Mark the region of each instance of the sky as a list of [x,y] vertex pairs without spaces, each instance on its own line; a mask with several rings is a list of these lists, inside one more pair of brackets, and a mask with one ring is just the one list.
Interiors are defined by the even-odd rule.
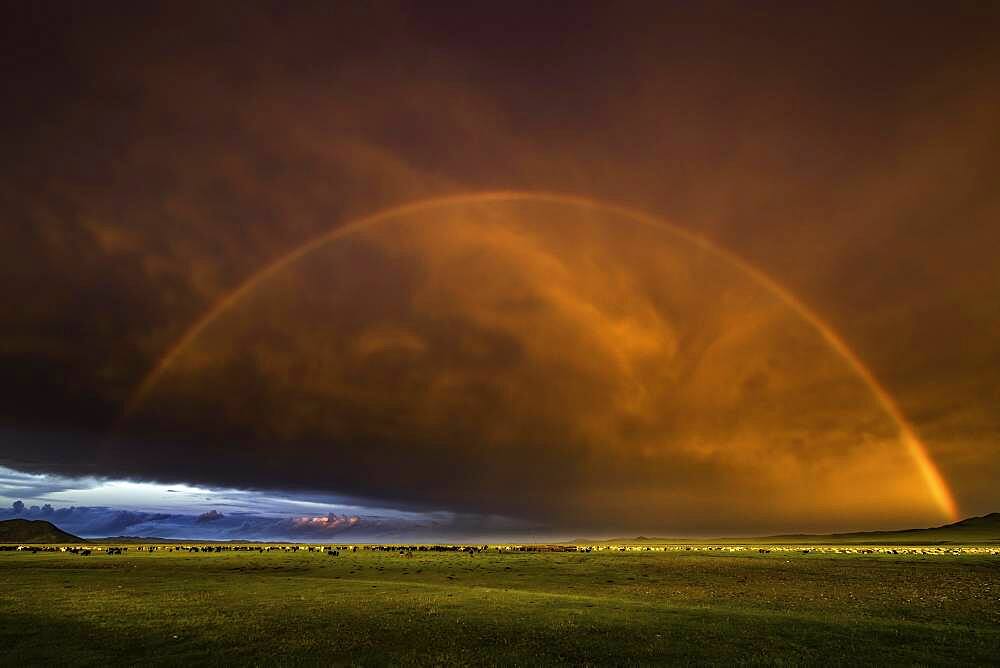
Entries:
[[410,512],[351,503],[350,499],[331,495],[275,493],[261,490],[241,490],[89,478],[72,478],[49,474],[28,474],[0,467],[0,520],[13,519],[46,520],[73,534],[84,538],[125,537],[152,537],[169,539],[279,541],[316,543],[426,541],[459,542],[502,539],[533,542],[549,535],[545,527],[512,518],[446,512]]
[[459,9],[428,3],[103,3],[99,6],[38,2],[5,7],[0,174],[0,480],[0,516],[46,516],[84,533],[241,538],[571,536],[751,534],[928,526],[1000,509],[1000,226],[1000,43],[1000,11],[989,3],[962,2],[914,7],[909,3],[508,3]]

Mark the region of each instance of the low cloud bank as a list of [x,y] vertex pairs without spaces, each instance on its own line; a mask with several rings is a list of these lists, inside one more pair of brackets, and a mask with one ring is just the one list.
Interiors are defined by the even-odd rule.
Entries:
[[522,532],[527,528],[501,518],[474,518],[444,513],[418,520],[391,516],[338,514],[332,512],[324,514],[295,516],[267,516],[244,512],[221,513],[214,508],[200,514],[148,512],[89,506],[54,507],[50,504],[28,506],[18,499],[10,507],[0,509],[0,520],[18,518],[47,520],[64,530],[85,538],[132,536],[210,540],[240,540],[334,542],[411,540],[473,540],[470,529],[492,528],[494,534],[514,535]]

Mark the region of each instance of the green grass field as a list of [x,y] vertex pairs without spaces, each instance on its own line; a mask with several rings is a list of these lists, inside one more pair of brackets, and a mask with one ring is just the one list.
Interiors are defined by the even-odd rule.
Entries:
[[417,553],[410,559],[391,553],[361,551],[332,558],[321,553],[229,553],[135,552],[120,556],[0,552],[0,662],[6,665],[234,663],[291,664],[603,664],[685,662],[794,663],[990,664],[1000,660],[1000,555],[803,554],[799,551],[745,552],[598,552],[587,554],[501,554]]

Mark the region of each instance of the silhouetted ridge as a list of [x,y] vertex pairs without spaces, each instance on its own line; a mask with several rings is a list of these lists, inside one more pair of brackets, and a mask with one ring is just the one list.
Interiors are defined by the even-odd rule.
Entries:
[[575,543],[611,543],[618,544],[641,543],[766,543],[814,544],[833,543],[939,544],[944,543],[1000,543],[1000,512],[994,512],[983,516],[967,518],[950,524],[935,527],[880,531],[851,532],[828,534],[787,534],[758,537],[676,538],[648,538],[641,536],[633,539],[623,538],[600,540],[576,539]]
[[86,541],[78,537],[63,531],[48,521],[42,520],[11,519],[11,520],[0,521],[0,543],[20,543],[31,544],[54,543],[81,543]]

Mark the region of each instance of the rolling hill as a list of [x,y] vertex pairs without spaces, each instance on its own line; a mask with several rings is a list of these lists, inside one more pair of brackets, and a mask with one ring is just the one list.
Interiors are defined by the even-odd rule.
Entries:
[[10,519],[10,520],[0,521],[0,543],[48,544],[57,543],[82,543],[87,541],[63,531],[48,521],[40,520]]
[[775,536],[766,539],[784,542],[812,542],[902,544],[991,543],[1000,543],[1000,513],[991,513],[984,516],[968,518],[954,523],[935,527],[888,531],[858,532],[823,535]]
[[610,544],[702,544],[706,543],[723,544],[771,543],[792,544],[945,544],[1000,543],[1000,511],[978,517],[972,517],[954,523],[936,527],[899,530],[820,534],[793,534],[758,537],[686,538],[648,538],[644,536],[633,538],[618,538],[600,541],[579,539],[575,543]]

